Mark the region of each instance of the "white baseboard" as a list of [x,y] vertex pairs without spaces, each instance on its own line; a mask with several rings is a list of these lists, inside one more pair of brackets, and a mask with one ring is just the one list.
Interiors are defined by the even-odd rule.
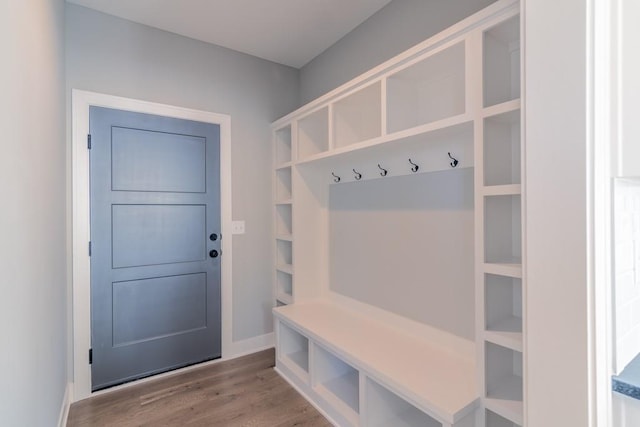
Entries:
[[59,415],[57,426],[60,427],[66,427],[69,413],[69,411],[72,400],[71,391],[72,393],[72,383],[67,383]]
[[232,342],[231,347],[225,357],[225,359],[230,359],[239,357],[274,347],[275,343],[275,333],[271,333],[258,336],[245,340]]

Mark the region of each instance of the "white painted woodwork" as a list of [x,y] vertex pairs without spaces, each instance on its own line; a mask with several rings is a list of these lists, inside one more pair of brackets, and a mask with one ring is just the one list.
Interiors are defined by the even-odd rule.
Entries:
[[[312,380],[298,385],[304,394],[313,401],[316,394],[334,396],[342,402],[334,407],[324,408],[326,412],[334,411],[349,421],[348,425],[356,425],[359,405],[354,397],[355,390],[362,391],[356,378],[355,371],[378,383],[393,396],[414,406],[426,415],[437,419],[442,423],[454,424],[473,414],[477,401],[474,360],[452,353],[450,349],[436,345],[426,339],[422,339],[375,319],[356,314],[329,302],[308,303],[298,303],[274,309],[279,332],[278,345],[284,340],[283,331],[289,333],[295,327],[301,336],[297,342],[307,339],[315,349],[314,362],[309,364]],[[282,366],[290,371],[292,367],[289,354],[299,352],[279,346],[277,368],[282,373]],[[305,375],[298,375],[298,379],[305,379]],[[391,408],[399,406],[392,403]]]
[[[517,0],[500,0],[483,10],[273,123],[274,150],[275,308],[278,353],[276,369],[336,425],[411,425],[471,427],[523,426],[525,406],[523,371],[526,327],[523,312],[526,285],[523,264],[524,147],[521,102],[520,5]],[[453,196],[473,195],[470,211],[474,226],[462,227],[467,239],[457,244],[419,224],[421,220],[447,227],[438,216],[457,213],[450,205],[433,203],[449,190]],[[406,308],[421,302],[424,310],[434,303],[452,312],[463,307],[474,323],[470,333],[413,314]],[[433,202],[411,207],[395,196],[388,205],[371,203],[377,188],[382,198],[405,191]],[[435,251],[445,257],[440,267],[470,272],[468,276],[448,275],[431,266],[426,273],[415,269],[416,265],[428,266]],[[441,178],[438,188],[418,191],[408,184],[427,181],[410,176],[416,173]],[[442,292],[458,293],[468,288],[473,300],[467,308],[460,299],[441,298]],[[341,220],[345,205],[335,204],[335,193],[347,191],[342,200],[358,215]],[[456,177],[470,175],[474,184],[456,185]],[[303,351],[289,349],[291,341],[305,343]],[[451,169],[449,152],[459,161],[456,169]],[[412,211],[418,223],[403,215],[403,209]],[[391,182],[408,183],[403,188],[392,187]],[[306,369],[302,369],[298,357],[306,357]],[[384,295],[382,303],[368,297]],[[391,233],[378,232],[387,224]],[[405,227],[416,235],[399,232]],[[377,273],[366,275],[365,267]]]

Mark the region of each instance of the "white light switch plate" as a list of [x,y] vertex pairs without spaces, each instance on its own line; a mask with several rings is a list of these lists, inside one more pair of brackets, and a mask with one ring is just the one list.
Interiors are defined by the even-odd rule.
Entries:
[[232,230],[231,230],[233,235],[244,234],[245,234],[245,221],[232,221]]

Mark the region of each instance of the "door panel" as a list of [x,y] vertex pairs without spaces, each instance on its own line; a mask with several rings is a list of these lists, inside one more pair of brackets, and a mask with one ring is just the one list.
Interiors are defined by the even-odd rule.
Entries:
[[112,212],[113,268],[118,268],[205,260],[206,242],[203,238],[206,234],[206,206],[202,205],[113,205]]
[[113,283],[113,346],[119,346],[189,331],[206,327],[206,295],[207,291],[206,282],[207,278],[205,273],[193,274],[131,281],[117,282]]
[[91,320],[93,357],[92,372],[92,391],[171,369],[221,357],[220,279],[220,258],[210,258],[207,253],[213,249],[220,251],[220,241],[208,240],[209,233],[220,234],[219,126],[215,125],[96,107],[90,107],[90,124],[92,147],[90,152],[91,206]]
[[[206,150],[206,138],[136,129],[112,128],[112,160],[113,164],[112,189],[123,191],[200,192],[205,192],[206,188],[205,172]],[[141,157],[146,161],[140,162]]]

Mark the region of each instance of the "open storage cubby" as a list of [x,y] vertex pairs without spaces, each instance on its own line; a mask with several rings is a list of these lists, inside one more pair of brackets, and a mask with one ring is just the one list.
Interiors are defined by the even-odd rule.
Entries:
[[386,427],[390,426],[399,427],[411,427],[415,426],[426,427],[443,427],[441,423],[427,414],[371,379],[367,377],[366,384],[366,427]]
[[292,205],[276,205],[276,233],[279,235],[292,235]]
[[333,104],[333,114],[334,148],[338,148],[377,137],[381,135],[381,83],[377,82],[339,100]]
[[520,109],[485,118],[484,123],[484,184],[487,186],[499,185],[520,184],[521,180],[521,158]]
[[291,200],[292,196],[292,182],[291,167],[276,170],[276,194],[275,194],[277,202],[285,202]]
[[484,106],[487,107],[518,98],[520,97],[520,29],[519,16],[515,16],[485,31],[483,38],[483,54]]
[[485,427],[519,427],[519,425],[493,412],[489,410],[486,410],[485,419]]
[[284,304],[288,304],[292,302],[293,292],[293,279],[291,274],[286,272],[281,271],[277,270],[276,273],[276,299]]
[[399,131],[465,113],[465,43],[461,42],[431,55],[387,77],[387,128],[389,133]]
[[518,278],[509,277],[490,274],[485,274],[485,328],[501,339],[501,343],[510,347],[515,350],[522,350],[522,280]]
[[279,357],[287,366],[287,367],[295,372],[303,379],[308,378],[309,368],[309,342],[307,338],[294,329],[283,323],[279,323]]
[[298,161],[319,153],[326,152],[329,148],[329,133],[328,129],[329,125],[328,106],[316,111],[303,118],[298,121]]
[[279,129],[275,131],[275,161],[276,165],[281,165],[292,161],[292,149],[291,126],[286,126],[286,127]]
[[276,251],[276,262],[278,266],[290,266],[293,264],[292,251],[292,242],[284,240],[277,240],[276,245],[277,246]]
[[359,372],[348,364],[328,351],[317,345],[315,347],[314,361],[315,377],[313,386],[318,393],[331,402],[334,407],[356,426],[359,412]]
[[522,244],[521,221],[521,199],[520,195],[502,195],[496,196],[485,197],[485,210],[484,214],[485,222],[485,262],[492,263],[517,264],[521,262],[521,248]]
[[522,415],[523,387],[523,360],[522,353],[517,351],[488,342],[486,342],[485,347],[486,351],[485,356],[485,385],[486,407],[515,422],[514,418],[520,419]]

